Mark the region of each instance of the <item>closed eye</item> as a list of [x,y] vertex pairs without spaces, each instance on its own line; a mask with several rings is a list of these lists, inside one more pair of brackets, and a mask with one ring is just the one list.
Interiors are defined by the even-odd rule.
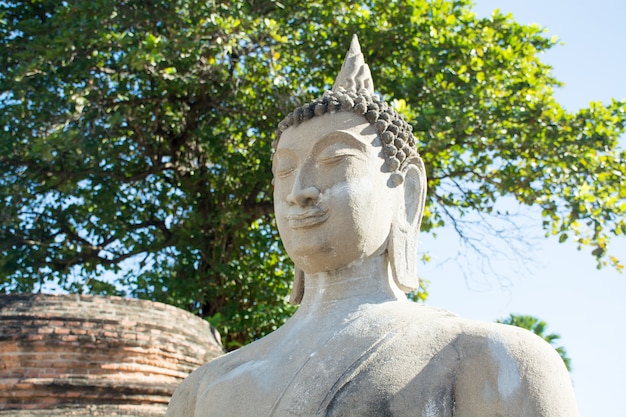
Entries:
[[277,152],[274,156],[272,170],[275,176],[280,178],[288,176],[296,169],[297,165],[296,159],[295,159],[290,151],[283,151],[285,150]]
[[323,164],[330,165],[337,164],[346,160],[352,157],[357,157],[360,155],[356,151],[348,149],[343,149],[333,152],[325,153],[318,158],[318,161]]
[[280,178],[286,177],[290,175],[293,171],[294,173],[295,167],[293,166],[289,166],[287,167],[282,167],[276,170],[275,175]]

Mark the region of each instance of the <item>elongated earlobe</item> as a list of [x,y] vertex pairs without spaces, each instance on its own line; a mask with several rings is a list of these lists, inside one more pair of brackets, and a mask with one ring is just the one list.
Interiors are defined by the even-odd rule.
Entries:
[[294,269],[294,282],[293,284],[289,302],[293,305],[297,305],[301,303],[304,294],[305,284],[304,282],[305,278],[305,274],[300,268],[296,267]]
[[406,170],[399,200],[399,206],[395,213],[391,228],[388,251],[393,278],[397,286],[406,293],[419,289],[419,278],[417,274],[417,256],[418,234],[425,202],[426,180],[422,166],[411,165]]

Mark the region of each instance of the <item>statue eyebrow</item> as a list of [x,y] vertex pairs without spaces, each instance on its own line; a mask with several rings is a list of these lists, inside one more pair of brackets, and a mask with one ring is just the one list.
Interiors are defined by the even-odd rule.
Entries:
[[326,148],[337,143],[343,143],[352,147],[366,154],[368,144],[358,139],[352,134],[348,132],[342,131],[335,131],[327,134],[320,138],[314,146],[311,152],[315,154],[319,154]]

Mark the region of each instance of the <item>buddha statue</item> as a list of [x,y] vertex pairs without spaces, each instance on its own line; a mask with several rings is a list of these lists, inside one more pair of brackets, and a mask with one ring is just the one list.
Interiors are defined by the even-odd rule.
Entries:
[[417,237],[425,201],[426,175],[410,125],[374,93],[373,82],[355,36],[333,89],[318,99],[299,108],[279,124],[273,157],[274,201],[277,224],[285,249],[297,267],[291,302],[300,304],[296,313],[279,329],[259,340],[216,359],[194,371],[179,387],[170,402],[167,417],[270,416],[357,416],[484,417],[515,416],[576,417],[578,413],[569,376],[557,352],[539,337],[516,327],[466,320],[447,312],[408,301],[404,293],[417,288]]

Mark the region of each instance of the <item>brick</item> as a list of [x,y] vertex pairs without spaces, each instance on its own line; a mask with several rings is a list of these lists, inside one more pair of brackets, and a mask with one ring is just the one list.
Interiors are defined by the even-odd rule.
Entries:
[[54,334],[64,334],[66,335],[70,333],[70,328],[58,327],[54,329]]
[[150,336],[145,334],[140,333],[136,335],[136,339],[138,340],[147,341],[151,340],[151,338]]
[[54,332],[54,328],[45,326],[44,326],[37,328],[37,333],[42,334],[49,334]]
[[38,400],[38,402],[44,406],[43,408],[52,404],[56,404],[60,402],[60,399],[56,397],[50,396],[46,396],[48,397],[44,397]]
[[79,391],[68,391],[65,393],[65,397],[70,398],[77,398],[81,396],[81,392]]
[[[0,342],[1,343],[1,351],[4,353],[13,352],[17,352],[18,350],[17,343],[13,342],[8,342],[4,343]],[[0,325],[1,327],[1,323]]]

